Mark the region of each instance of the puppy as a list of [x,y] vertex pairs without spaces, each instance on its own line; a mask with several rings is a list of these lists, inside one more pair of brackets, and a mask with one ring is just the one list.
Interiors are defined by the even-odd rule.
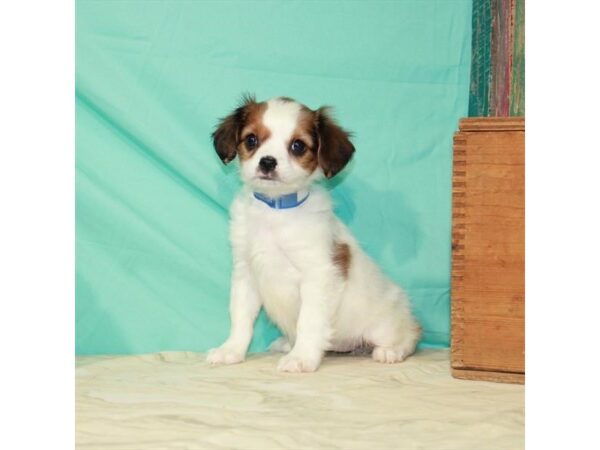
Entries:
[[230,236],[233,254],[233,267],[230,306],[231,331],[225,343],[209,352],[207,359],[211,364],[233,364],[244,360],[253,332],[253,325],[261,306],[283,334],[270,348],[288,353],[279,360],[278,370],[286,372],[313,372],[319,367],[325,351],[351,351],[358,348],[371,348],[374,361],[386,363],[400,362],[415,351],[421,330],[411,312],[407,297],[400,287],[391,282],[362,250],[347,228],[333,213],[330,197],[325,190],[313,184],[322,177],[332,178],[346,166],[355,150],[348,133],[333,120],[327,108],[311,109],[289,98],[281,97],[262,102],[247,96],[238,108],[221,120],[212,136],[215,150],[225,165],[238,156],[244,187],[232,203]]

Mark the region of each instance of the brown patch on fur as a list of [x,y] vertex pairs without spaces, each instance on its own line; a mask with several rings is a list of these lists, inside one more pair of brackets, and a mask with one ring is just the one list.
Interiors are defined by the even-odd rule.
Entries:
[[315,122],[315,113],[306,107],[302,105],[298,124],[288,144],[290,148],[294,140],[298,139],[304,142],[306,146],[306,150],[302,155],[298,156],[292,155],[301,166],[311,174],[318,166],[318,137]]
[[[242,130],[241,129],[237,148],[239,157],[243,161],[249,159],[259,146],[270,137],[270,130],[262,123],[262,118],[267,108],[267,103],[263,102],[251,105],[248,108],[245,121]],[[259,142],[258,147],[251,149],[246,146],[245,139],[251,134],[255,134],[257,137]]]
[[[226,164],[233,160],[238,152],[241,159],[247,159],[252,154],[253,150],[247,149],[242,140],[242,131],[248,124],[254,124],[256,127],[256,133],[261,143],[261,135],[264,137],[268,131],[263,125],[262,129],[256,125],[261,123],[262,116],[268,105],[264,102],[257,103],[254,96],[247,95],[242,98],[241,104],[230,114],[226,117],[220,120],[217,128],[212,135],[214,147],[218,155],[224,164]],[[249,130],[244,137],[251,133]]]
[[339,126],[330,115],[328,107],[320,107],[315,113],[315,119],[319,140],[319,146],[318,155],[319,163],[326,177],[330,178],[334,176],[345,167],[350,160],[355,150],[354,146],[350,141],[350,133]]
[[351,260],[351,253],[350,248],[347,243],[342,243],[336,242],[334,245],[333,261],[335,265],[339,268],[344,277],[347,279]]
[[320,165],[326,178],[331,178],[344,168],[351,158],[355,150],[354,146],[350,141],[350,133],[341,128],[332,118],[327,107],[323,107],[313,111],[301,104],[301,111],[297,127],[288,144],[290,147],[294,139],[301,139],[306,145],[308,150],[299,156],[294,156],[299,164],[309,172],[313,172]]

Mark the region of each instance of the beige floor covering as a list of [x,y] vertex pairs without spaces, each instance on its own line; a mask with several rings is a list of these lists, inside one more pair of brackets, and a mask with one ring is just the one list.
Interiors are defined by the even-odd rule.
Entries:
[[422,350],[401,364],[385,365],[375,363],[365,356],[327,356],[318,372],[311,374],[281,374],[275,371],[278,355],[253,354],[245,363],[232,366],[209,367],[201,354],[174,352],[122,357],[78,357],[76,372],[76,441],[78,449],[136,450],[189,449],[361,449],[516,450],[524,447],[524,386],[459,380],[450,377],[448,350]]

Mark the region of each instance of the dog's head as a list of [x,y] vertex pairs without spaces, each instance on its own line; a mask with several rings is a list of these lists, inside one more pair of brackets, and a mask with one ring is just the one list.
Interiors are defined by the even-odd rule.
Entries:
[[326,107],[313,110],[289,98],[281,97],[258,103],[254,98],[248,96],[243,99],[242,104],[229,115],[221,120],[212,136],[215,150],[225,165],[239,155],[242,180],[254,190],[269,195],[276,195],[299,190],[305,188],[322,175],[331,178],[345,167],[355,150],[348,133],[335,123]]

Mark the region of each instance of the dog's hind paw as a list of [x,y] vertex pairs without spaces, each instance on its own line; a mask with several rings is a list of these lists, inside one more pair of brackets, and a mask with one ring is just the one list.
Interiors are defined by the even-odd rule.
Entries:
[[383,363],[395,363],[403,361],[408,355],[407,351],[400,347],[376,347],[373,349],[372,356],[373,360]]

